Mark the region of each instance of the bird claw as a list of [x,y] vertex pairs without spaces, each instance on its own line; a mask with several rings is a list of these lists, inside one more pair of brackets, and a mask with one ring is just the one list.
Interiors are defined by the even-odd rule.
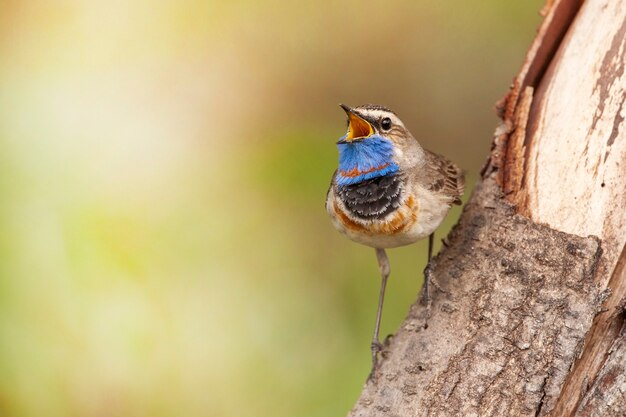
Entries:
[[445,290],[441,287],[437,281],[434,276],[434,272],[436,265],[435,261],[431,260],[427,265],[424,270],[424,282],[421,300],[421,303],[426,306],[429,317],[432,303],[432,299],[430,289],[430,283],[440,292],[445,294],[449,294],[449,291]]
[[371,344],[372,360],[372,367],[367,379],[368,381],[372,380],[380,362],[378,353],[381,352],[383,348],[383,344],[377,340],[373,340]]
[[422,292],[421,300],[421,304],[426,305],[428,312],[430,312],[431,304],[432,304],[432,300],[430,292],[430,283],[433,282],[432,277],[434,269],[434,261],[429,261],[424,270],[424,282]]
[[372,360],[373,366],[375,366],[377,362],[378,354],[383,348],[383,344],[377,340],[373,340],[371,344]]
[[382,350],[383,346],[383,344],[377,340],[373,340],[371,344],[371,349],[373,354],[376,353],[377,353]]

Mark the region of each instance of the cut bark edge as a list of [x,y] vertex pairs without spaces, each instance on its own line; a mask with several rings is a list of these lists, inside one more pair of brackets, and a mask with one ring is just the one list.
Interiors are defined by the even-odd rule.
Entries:
[[489,157],[481,171],[481,177],[485,177],[494,171],[500,171],[496,177],[498,184],[505,190],[503,174],[500,169],[504,166],[507,152],[509,135],[512,126],[515,126],[514,116],[517,111],[519,98],[527,87],[537,87],[554,56],[562,40],[573,21],[583,2],[582,0],[548,0],[541,12],[544,17],[536,36],[527,53],[523,64],[518,74],[511,85],[510,90],[496,105],[496,112],[503,121],[504,128],[496,129],[491,153]]

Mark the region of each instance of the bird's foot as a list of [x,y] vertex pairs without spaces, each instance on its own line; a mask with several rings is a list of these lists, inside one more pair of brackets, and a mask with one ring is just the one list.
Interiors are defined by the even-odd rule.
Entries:
[[377,340],[373,340],[371,344],[372,360],[372,367],[367,379],[369,381],[374,379],[374,375],[376,370],[377,370],[380,363],[379,358],[379,352],[381,352],[383,348],[383,344]]
[[421,304],[426,306],[427,310],[427,316],[430,317],[432,302],[431,290],[430,289],[432,283],[436,290],[445,294],[449,294],[449,291],[443,289],[435,278],[434,275],[434,271],[436,267],[436,263],[434,259],[430,260],[424,270],[424,282],[421,299]]
[[424,282],[422,290],[422,294],[420,302],[427,307],[428,314],[430,317],[430,312],[432,301],[430,290],[430,283],[434,281],[432,277],[434,269],[434,262],[431,260],[426,266],[424,270]]

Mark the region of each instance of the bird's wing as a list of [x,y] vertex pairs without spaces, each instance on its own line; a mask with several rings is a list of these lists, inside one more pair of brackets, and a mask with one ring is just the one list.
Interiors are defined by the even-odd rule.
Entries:
[[459,205],[462,203],[460,198],[464,192],[465,181],[463,171],[455,164],[444,157],[429,151],[425,150],[427,158],[424,175],[425,185],[429,190],[450,198],[450,203]]
[[338,172],[338,169],[336,169],[332,176],[330,184],[326,194],[326,200],[325,204],[326,210],[328,210],[329,200],[328,202],[329,198],[330,192],[335,184],[337,172]]

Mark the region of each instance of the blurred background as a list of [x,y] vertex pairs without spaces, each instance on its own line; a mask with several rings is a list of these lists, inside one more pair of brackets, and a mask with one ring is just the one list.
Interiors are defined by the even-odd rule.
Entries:
[[[335,142],[345,131],[345,116],[337,104],[382,103],[394,109],[425,147],[450,157],[466,169],[471,185],[486,157],[496,122],[492,104],[505,94],[539,25],[541,1],[310,1],[37,1],[1,1],[0,21],[0,416],[188,416],[342,416],[353,406],[370,368],[370,348],[379,282],[374,252],[342,238],[331,226],[323,207],[327,186],[337,162]],[[426,252],[426,242],[390,251],[392,271],[383,319],[382,334],[395,332],[420,288]],[[455,208],[438,235],[442,238],[461,212]]]

